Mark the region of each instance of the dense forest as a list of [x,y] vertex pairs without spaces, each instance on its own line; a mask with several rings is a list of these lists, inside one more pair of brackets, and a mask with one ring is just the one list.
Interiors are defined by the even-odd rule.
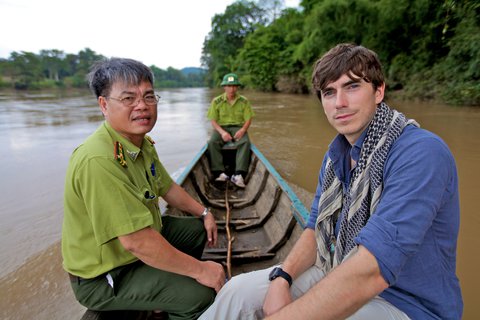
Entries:
[[[158,87],[173,87],[218,86],[226,72],[237,72],[244,86],[256,90],[295,93],[310,93],[310,81],[313,63],[325,52],[336,44],[342,42],[349,42],[366,46],[378,53],[386,73],[389,91],[407,99],[433,99],[451,104],[468,105],[480,105],[480,2],[476,0],[301,0],[299,8],[284,9],[284,0],[238,0],[226,8],[225,12],[214,16],[211,23],[211,30],[205,38],[202,51],[202,65],[206,70],[199,69],[194,72],[169,68],[165,70],[152,66]],[[91,63],[103,57],[88,48],[76,54],[67,54],[59,50],[43,50],[38,54],[27,52],[13,52],[8,59],[0,59],[0,87],[13,87],[19,89],[29,89],[60,86],[71,87],[84,87],[86,74]]]
[[386,72],[388,90],[409,99],[433,99],[453,104],[480,105],[480,2],[476,0],[301,0],[299,9],[285,9],[279,14],[277,9],[283,2],[278,0],[265,0],[256,2],[238,1],[227,7],[224,13],[215,15],[212,20],[212,27],[203,44],[202,61],[208,72],[209,85],[218,85],[223,74],[229,71],[237,72],[245,86],[259,90],[304,93],[310,91],[310,81],[313,63],[325,52],[338,43],[345,42],[360,44],[377,52]]
[[[21,90],[26,89],[30,90],[43,88],[66,87],[72,87],[83,88],[87,86],[86,79],[86,75],[94,62],[105,57],[87,48],[76,54],[66,54],[62,51],[58,50],[41,50],[39,54],[35,54],[30,52],[11,52],[9,59],[0,59],[0,87],[8,87]],[[155,66],[151,66],[155,79],[156,86],[165,88],[180,87],[202,87],[206,86],[205,80],[206,74],[206,70],[199,68],[186,68],[179,70],[170,67],[165,70],[159,68]]]

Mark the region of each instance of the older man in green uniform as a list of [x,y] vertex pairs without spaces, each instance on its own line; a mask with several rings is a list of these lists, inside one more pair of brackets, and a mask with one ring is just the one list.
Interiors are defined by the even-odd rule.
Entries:
[[230,179],[235,184],[239,187],[245,187],[244,178],[248,170],[250,154],[250,142],[247,131],[251,124],[254,113],[250,103],[247,98],[237,93],[238,87],[241,83],[239,82],[238,77],[235,73],[230,73],[225,75],[221,84],[225,92],[221,95],[213,99],[207,115],[210,120],[215,131],[213,132],[208,144],[208,150],[210,155],[211,165],[211,169],[217,181],[227,181],[229,177],[225,174],[225,170],[223,162],[222,149],[225,144],[233,142],[237,150],[235,168],[235,173]]
[[[73,152],[66,176],[62,238],[63,268],[69,273],[73,290],[80,303],[92,310],[162,310],[168,312],[170,319],[196,319],[211,303],[226,280],[222,265],[211,261],[199,261],[206,241],[213,246],[217,239],[217,228],[212,214],[172,180],[159,160],[153,141],[145,134],[151,131],[156,122],[158,97],[153,90],[153,75],[150,69],[140,62],[129,59],[112,58],[96,63],[89,75],[90,87],[96,96],[105,121],[90,137]],[[160,215],[159,196],[169,204],[196,217],[177,218]]]

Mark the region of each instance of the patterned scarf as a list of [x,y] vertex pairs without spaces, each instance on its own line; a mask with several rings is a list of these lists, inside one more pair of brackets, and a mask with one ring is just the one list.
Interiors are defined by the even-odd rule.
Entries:
[[[327,273],[351,254],[356,251],[357,246],[354,239],[365,225],[378,204],[383,188],[383,168],[390,149],[395,141],[400,135],[407,124],[419,125],[413,120],[409,120],[402,114],[389,108],[383,101],[377,108],[375,116],[370,124],[363,144],[358,162],[352,174],[346,194],[344,194],[341,182],[335,175],[331,159],[327,159],[323,180],[321,197],[319,201],[315,232],[318,251],[317,263]],[[338,235],[335,239],[335,226],[339,217],[342,218]]]

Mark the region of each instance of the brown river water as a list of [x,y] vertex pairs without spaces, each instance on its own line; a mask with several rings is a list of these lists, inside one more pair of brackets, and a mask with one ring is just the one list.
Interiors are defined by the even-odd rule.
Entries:
[[[0,319],[79,319],[84,309],[75,301],[66,274],[62,271],[59,244],[61,233],[63,188],[65,172],[70,154],[103,120],[92,94],[86,91],[20,93],[2,91],[0,95],[0,153],[2,157],[0,164],[0,242],[2,246],[0,253]],[[312,96],[243,92],[252,102],[256,116],[249,132],[251,139],[279,172],[310,206],[309,200],[315,190],[318,172],[324,154],[335,133],[326,121],[320,103]],[[480,162],[480,108],[443,106],[423,103],[409,103],[388,101],[390,105],[405,113],[408,117],[416,119],[423,127],[441,136],[450,147],[456,159],[459,174],[461,207],[461,227],[459,239],[457,272],[461,283],[465,306],[463,319],[480,319],[480,310],[476,289],[480,287],[480,260],[477,254],[480,247],[480,215],[476,215],[474,199],[480,195],[480,174],[474,164]],[[155,141],[160,158],[171,175],[177,177],[210,136],[211,130],[206,114],[210,100],[221,91],[201,88],[158,90],[162,98],[158,108],[158,123],[150,134]]]

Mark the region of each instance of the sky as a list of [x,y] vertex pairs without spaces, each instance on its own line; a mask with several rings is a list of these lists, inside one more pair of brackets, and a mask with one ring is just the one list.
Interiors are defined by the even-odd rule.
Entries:
[[[62,0],[0,0],[0,58],[8,58],[13,51],[19,52],[24,51],[38,54],[42,50],[56,49],[68,53],[76,54],[85,48],[89,48],[99,54],[109,57],[131,58],[141,61],[147,65],[154,65],[163,69],[170,67],[177,69],[201,66],[200,58],[204,39],[211,29],[211,20],[214,15],[224,13],[227,6],[235,2],[234,0],[84,0],[80,1]],[[285,0],[286,6],[297,7],[300,0]]]

